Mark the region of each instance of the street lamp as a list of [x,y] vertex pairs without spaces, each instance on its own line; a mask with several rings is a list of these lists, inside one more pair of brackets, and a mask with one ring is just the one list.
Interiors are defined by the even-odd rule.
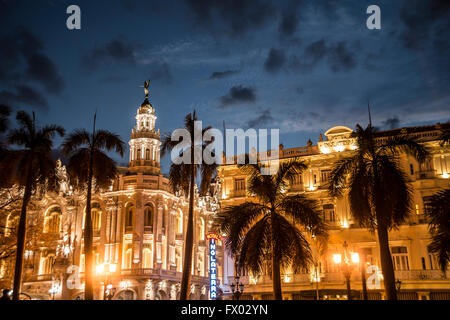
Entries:
[[239,276],[235,276],[235,282],[230,285],[232,293],[233,293],[233,300],[239,300],[240,296],[241,296],[244,290],[244,284],[243,284],[239,282],[240,278]]
[[49,292],[52,296],[52,300],[54,300],[55,294],[59,293],[61,289],[61,287],[59,281],[54,279],[52,281],[52,286],[49,290]]
[[354,265],[359,264],[359,255],[357,252],[353,252],[349,253],[348,250],[348,245],[345,240],[343,246],[344,249],[343,256],[340,254],[334,254],[333,259],[334,263],[340,265],[343,272],[346,280],[347,294],[347,299],[352,300],[351,288],[350,283],[352,269]]
[[96,266],[96,271],[98,275],[104,274],[105,278],[104,281],[103,300],[111,300],[114,295],[115,289],[108,281],[108,275],[112,273],[115,273],[116,269],[116,264],[108,263],[103,263],[105,264],[100,264]]
[[397,279],[395,283],[395,288],[396,286],[397,293],[400,293],[400,290],[402,282],[401,280]]

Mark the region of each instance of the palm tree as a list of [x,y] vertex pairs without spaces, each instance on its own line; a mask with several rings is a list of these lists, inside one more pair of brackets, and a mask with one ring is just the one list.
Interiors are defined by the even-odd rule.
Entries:
[[448,264],[450,260],[450,188],[439,192],[431,197],[430,203],[428,204],[430,208],[426,213],[429,219],[429,227],[432,237],[432,241],[429,247],[432,253],[437,253],[440,267],[444,275],[445,275]]
[[377,138],[376,130],[370,124],[365,130],[358,124],[356,131],[357,149],[349,156],[337,161],[331,175],[331,180],[329,186],[330,195],[340,197],[348,190],[348,194],[352,215],[361,226],[377,231],[380,250],[381,265],[383,274],[385,290],[388,300],[397,300],[395,278],[392,259],[389,249],[388,231],[403,222],[411,210],[412,198],[412,190],[407,177],[401,168],[398,160],[400,152],[404,152],[414,157],[420,162],[424,161],[428,155],[426,148],[405,135],[401,135],[393,137]]
[[326,229],[316,202],[301,194],[290,195],[285,192],[296,175],[300,174],[306,168],[305,164],[297,159],[281,163],[276,175],[261,175],[262,166],[258,164],[245,164],[239,167],[248,175],[248,192],[258,200],[257,202],[248,202],[238,205],[225,207],[216,217],[215,222],[218,232],[228,235],[225,243],[235,257],[238,272],[248,270],[255,274],[261,274],[267,256],[271,258],[273,289],[274,298],[278,301],[282,299],[280,267],[286,268],[292,267],[295,273],[300,269],[307,270],[312,261],[312,256],[310,246],[304,235],[297,225],[303,226],[315,237],[326,239]]
[[118,135],[105,130],[100,130],[96,131],[95,126],[96,116],[94,116],[94,124],[92,134],[83,129],[74,130],[65,140],[61,146],[62,152],[68,159],[67,171],[72,185],[81,190],[86,190],[86,211],[84,232],[85,266],[85,300],[93,300],[93,286],[92,279],[94,265],[92,247],[93,239],[93,235],[91,211],[91,202],[93,181],[95,178],[95,187],[98,189],[110,186],[117,173],[116,163],[104,151],[116,151],[122,158],[124,151],[124,143]]
[[[192,260],[193,242],[194,232],[193,228],[194,220],[194,186],[196,177],[200,175],[200,195],[204,195],[208,190],[212,179],[215,174],[216,168],[216,164],[206,164],[203,160],[201,164],[195,164],[194,157],[194,148],[195,150],[194,137],[195,123],[197,120],[195,109],[192,115],[190,112],[185,118],[184,123],[184,128],[190,133],[190,142],[185,144],[183,150],[190,148],[190,163],[172,164],[170,168],[169,179],[171,185],[174,191],[183,191],[185,195],[189,195],[189,209],[185,245],[183,267],[180,294],[180,300],[188,300],[190,290]],[[172,140],[170,135],[165,135],[163,138],[161,152],[162,156],[171,151],[178,145],[178,142]],[[202,142],[201,148],[202,152],[213,140],[206,142]],[[202,130],[202,137],[205,132],[212,127],[207,127]]]
[[[9,117],[11,111],[10,107],[9,107],[5,105],[0,105],[0,134],[1,134],[5,133],[8,129],[9,125],[8,117]],[[3,136],[0,142],[0,160],[4,157],[7,150]]]
[[27,113],[23,111],[19,111],[16,116],[19,126],[19,128],[13,130],[7,135],[7,143],[23,147],[23,149],[15,150],[10,150],[1,161],[0,169],[3,177],[10,185],[15,184],[24,187],[22,205],[17,233],[17,246],[13,292],[13,299],[18,301],[20,292],[22,269],[26,235],[27,206],[30,200],[32,193],[36,190],[37,186],[45,186],[48,188],[54,188],[56,179],[55,170],[55,162],[51,154],[53,143],[52,139],[57,135],[63,136],[65,131],[62,127],[55,125],[49,125],[39,128],[36,123],[36,118],[33,111],[32,117]]

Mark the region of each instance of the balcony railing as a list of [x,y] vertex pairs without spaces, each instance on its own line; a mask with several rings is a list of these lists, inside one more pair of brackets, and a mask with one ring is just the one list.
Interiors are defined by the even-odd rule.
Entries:
[[396,279],[401,280],[441,280],[445,279],[445,278],[443,274],[440,270],[407,270],[401,271],[397,270],[396,272],[395,270],[395,275]]
[[[406,270],[404,271],[395,271],[395,277],[397,280],[406,281],[435,280],[444,280],[448,278],[445,278],[440,270]],[[309,273],[304,274],[289,274],[286,278],[282,274],[282,281],[286,283],[307,284],[311,284],[311,277]],[[326,273],[320,273],[322,283],[344,283],[345,278],[342,272],[330,272]],[[266,275],[257,277],[241,276],[239,281],[245,285],[251,285],[255,284],[255,278],[256,280],[256,284],[267,284],[272,282],[270,275]],[[355,283],[361,281],[361,275],[359,269],[353,271],[351,275],[351,281]],[[228,283],[234,283],[234,276],[228,276]],[[367,280],[369,275],[365,275]]]
[[416,179],[432,179],[436,177],[436,170],[425,170],[427,171],[422,171],[416,172]]
[[175,240],[184,240],[184,234],[182,233],[177,233],[175,236]]

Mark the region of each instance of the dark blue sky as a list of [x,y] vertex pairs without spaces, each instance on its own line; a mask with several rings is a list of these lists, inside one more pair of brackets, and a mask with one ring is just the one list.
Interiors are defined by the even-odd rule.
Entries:
[[[370,100],[374,123],[381,128],[387,128],[448,121],[450,117],[450,39],[448,32],[450,25],[450,5],[448,1],[363,1],[268,1],[263,0],[157,1],[87,1],[39,0],[19,1],[0,0],[0,103],[10,104],[14,110],[35,110],[41,123],[59,123],[69,131],[75,128],[90,127],[94,111],[98,110],[99,127],[116,132],[127,142],[134,123],[134,115],[143,98],[142,82],[151,78],[150,99],[158,115],[157,126],[165,133],[180,126],[184,115],[196,108],[204,124],[220,128],[224,119],[228,128],[281,128],[280,141],[287,147],[305,146],[308,138],[317,141],[319,134],[336,125],[344,125],[354,128],[357,123],[367,124],[367,101]],[[66,7],[75,3],[81,7],[81,30],[71,31],[66,28]],[[381,7],[381,30],[367,30],[366,25],[366,9],[371,3]],[[127,162],[128,155],[118,162]],[[168,171],[165,160],[163,171]]]

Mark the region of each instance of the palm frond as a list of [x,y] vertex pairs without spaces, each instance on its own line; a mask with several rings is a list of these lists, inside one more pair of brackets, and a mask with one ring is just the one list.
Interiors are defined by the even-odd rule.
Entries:
[[87,146],[91,147],[92,141],[90,133],[83,129],[76,129],[71,133],[67,136],[61,146],[61,150],[63,154],[67,157],[68,157],[80,147],[83,146]]
[[429,229],[432,237],[432,241],[429,247],[432,252],[437,254],[441,270],[445,273],[448,264],[450,260],[450,188],[439,192],[431,197],[429,204],[429,210],[427,210],[426,214],[429,220]]
[[310,199],[303,195],[298,194],[296,195],[290,195],[283,198],[278,205],[278,206],[284,214],[290,217],[297,223],[304,226],[315,235],[322,235],[326,234],[326,229],[325,225],[321,216],[321,210],[319,209],[319,205],[317,201]]
[[418,161],[421,163],[425,161],[429,156],[429,152],[427,148],[423,145],[419,143],[414,139],[410,138],[405,135],[401,135],[399,136],[389,137],[383,144],[380,149],[381,152],[390,151],[388,152],[394,155],[398,155],[401,152],[403,152],[414,157]]
[[95,142],[95,148],[99,150],[104,149],[108,151],[112,151],[113,150],[117,153],[122,157],[123,157],[125,146],[124,148],[124,143],[121,139],[119,135],[116,134],[106,130],[99,130],[95,132],[94,140]]
[[[268,217],[264,217],[253,225],[250,229],[243,237],[239,244],[238,248],[235,248],[232,252],[238,257],[237,262],[237,270],[239,274],[244,270],[249,270],[254,274],[261,274],[263,269],[267,254],[271,249],[270,229],[270,225],[268,222]],[[232,251],[233,249],[233,243],[226,242],[226,244]]]
[[246,202],[239,205],[224,207],[216,216],[214,222],[215,229],[221,234],[226,234],[228,238],[226,241],[233,253],[237,253],[241,241],[244,235],[256,220],[268,212],[269,208],[261,204],[250,202]]

